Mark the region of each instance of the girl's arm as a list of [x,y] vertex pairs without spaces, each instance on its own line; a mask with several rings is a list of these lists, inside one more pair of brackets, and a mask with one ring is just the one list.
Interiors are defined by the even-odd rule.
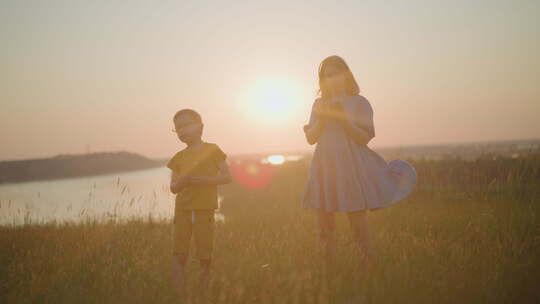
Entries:
[[225,160],[223,160],[218,163],[218,167],[219,173],[215,176],[192,176],[188,179],[191,185],[213,185],[226,184],[232,182],[232,179],[229,170],[228,166]]
[[322,99],[318,99],[314,103],[311,112],[309,124],[303,126],[303,128],[307,142],[311,145],[316,144],[324,128],[325,120],[319,113],[322,113],[324,105]]
[[367,145],[370,140],[374,137],[372,133],[367,131],[360,127],[356,125],[347,119],[345,120],[340,120],[345,131],[357,144],[362,145]]
[[310,145],[316,144],[321,134],[324,127],[321,122],[318,122],[313,125],[304,125],[303,129],[304,129],[305,136],[307,141]]
[[350,113],[343,113],[342,118],[338,120],[345,131],[357,144],[362,145],[367,145],[371,139],[375,136],[374,132],[373,115],[373,111],[370,104],[367,100],[363,100],[356,104],[354,110],[351,114],[353,115],[347,115]]

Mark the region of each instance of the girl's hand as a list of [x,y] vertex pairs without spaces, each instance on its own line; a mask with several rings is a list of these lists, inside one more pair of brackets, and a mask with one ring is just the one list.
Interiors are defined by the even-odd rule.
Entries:
[[314,102],[312,109],[312,114],[311,112],[312,117],[317,118],[313,121],[310,117],[310,124],[304,125],[303,129],[307,142],[311,145],[317,143],[318,139],[322,133],[325,127],[327,119],[327,106],[326,102],[321,98],[317,98]]
[[314,111],[318,118],[323,120],[327,118],[328,108],[328,103],[325,101],[321,99],[318,99],[315,103],[314,107]]
[[346,114],[344,110],[342,102],[338,101],[332,101],[334,102],[329,102],[327,106],[328,110],[327,114],[327,118],[335,120],[340,123],[346,122],[347,120]]

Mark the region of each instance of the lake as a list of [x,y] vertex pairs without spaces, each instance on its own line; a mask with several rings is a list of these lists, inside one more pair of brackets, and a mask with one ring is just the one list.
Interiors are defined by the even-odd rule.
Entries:
[[169,182],[170,170],[165,167],[88,177],[84,177],[56,180],[31,182],[0,185],[0,225],[18,225],[26,223],[40,223],[53,221],[60,222],[76,222],[86,219],[127,219],[134,217],[172,218],[174,207],[174,195],[169,192]]
[[[34,223],[61,222],[77,222],[94,219],[103,220],[115,219],[120,221],[136,218],[172,219],[174,211],[174,195],[169,192],[170,169],[164,167],[96,176],[7,184],[0,185],[0,225],[18,225]],[[241,157],[233,158],[230,162],[232,173],[239,183],[247,182],[246,187],[265,181],[256,178],[250,170],[268,166],[278,166],[288,161],[295,161],[300,159],[304,156],[275,154],[262,157]],[[225,221],[225,217],[218,209],[215,214],[217,221]],[[251,180],[245,181],[242,176],[246,176],[246,172]],[[221,204],[223,197],[219,196],[217,201]]]

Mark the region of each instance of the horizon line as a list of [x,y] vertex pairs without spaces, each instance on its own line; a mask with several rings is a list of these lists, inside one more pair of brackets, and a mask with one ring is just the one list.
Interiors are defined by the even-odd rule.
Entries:
[[[515,139],[495,140],[465,141],[457,142],[441,142],[405,145],[386,145],[373,147],[373,149],[396,149],[405,148],[422,147],[445,146],[467,145],[476,144],[505,143],[529,141],[540,141],[540,138],[513,138]],[[117,153],[128,153],[142,156],[150,160],[154,160],[158,161],[170,158],[170,156],[158,157],[150,157],[140,153],[126,150],[111,150],[109,151],[98,151],[86,153],[61,153],[49,156],[29,158],[11,159],[2,159],[0,162],[22,161],[29,160],[49,159],[60,156],[90,155],[94,154]],[[308,149],[304,150],[291,150],[271,152],[250,152],[230,153],[229,156],[252,156],[264,154],[272,155],[273,154],[307,154],[312,152]]]

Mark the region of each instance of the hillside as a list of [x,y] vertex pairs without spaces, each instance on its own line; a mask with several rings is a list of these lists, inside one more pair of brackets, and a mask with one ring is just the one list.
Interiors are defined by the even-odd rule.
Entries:
[[6,183],[54,179],[96,175],[103,174],[152,168],[161,166],[162,162],[146,158],[146,157],[133,153],[123,151],[121,152],[106,152],[86,154],[70,155],[60,155],[50,158],[34,159],[10,161],[4,161],[0,162],[0,183]]

